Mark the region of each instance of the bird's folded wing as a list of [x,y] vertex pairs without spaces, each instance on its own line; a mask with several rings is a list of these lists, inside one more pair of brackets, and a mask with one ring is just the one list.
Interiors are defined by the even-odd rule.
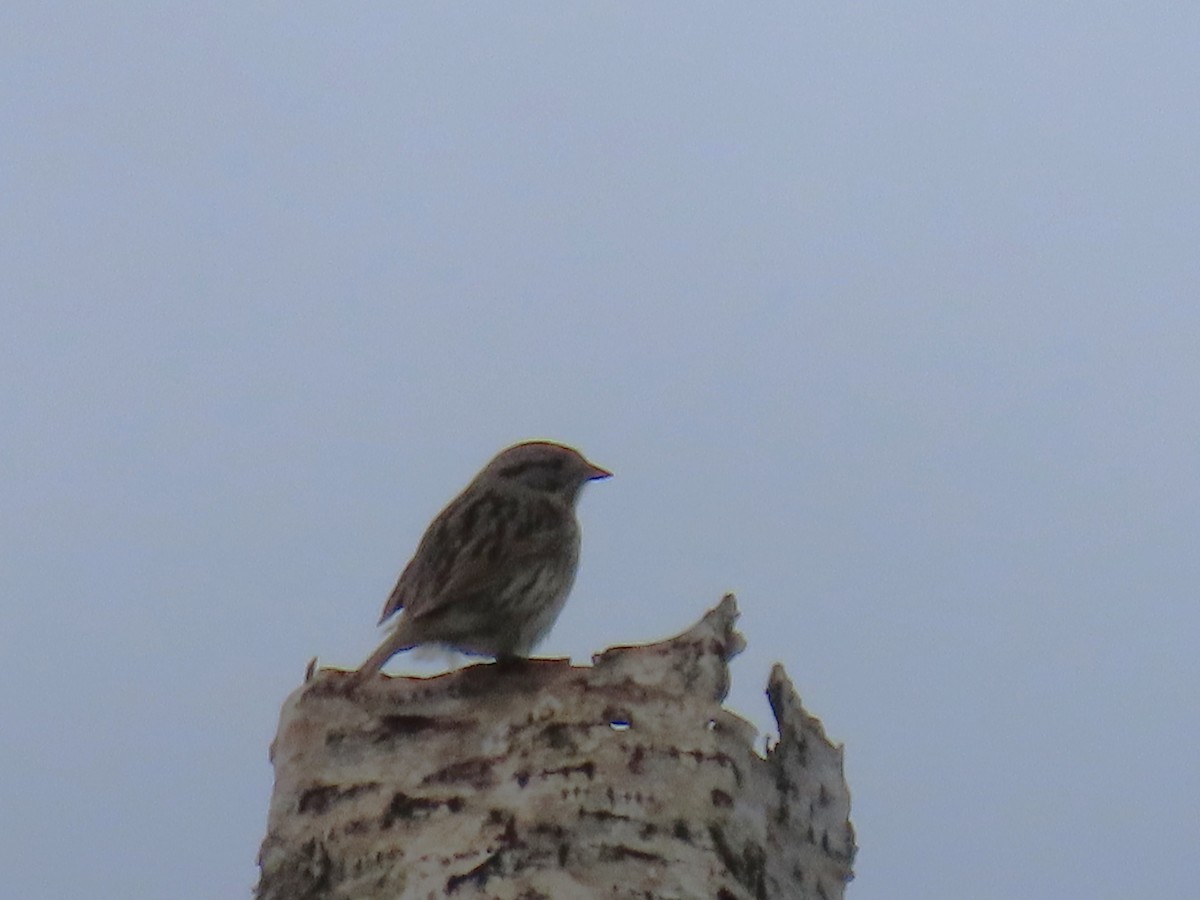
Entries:
[[463,508],[476,502],[463,493],[454,499],[431,523],[422,538],[416,552],[399,577],[385,604],[379,621],[381,625],[401,609],[421,603],[420,597],[436,594],[458,564],[458,557],[463,554],[466,546],[454,538],[454,523],[461,518]]
[[524,578],[532,578],[541,567],[539,563],[551,563],[562,553],[561,536],[552,528],[528,536],[520,541],[505,545],[506,549],[501,558],[464,552],[459,555],[458,563],[449,578],[436,594],[415,598],[409,603],[407,615],[417,619],[435,618],[469,604],[498,597],[507,592],[512,584]]

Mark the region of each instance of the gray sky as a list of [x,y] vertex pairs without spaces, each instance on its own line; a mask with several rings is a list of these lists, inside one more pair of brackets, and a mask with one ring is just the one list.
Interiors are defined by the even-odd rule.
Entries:
[[0,711],[0,866],[12,897],[212,898],[248,895],[272,781],[266,755],[280,704],[311,658],[353,667],[373,648],[380,605],[427,522],[499,447],[535,435],[567,440],[618,474],[583,497],[584,561],[572,601],[542,651],[581,659],[609,644],[655,640],[689,625],[728,588],[738,592],[749,649],[735,664],[731,705],[767,728],[763,684],[777,659],[845,752],[861,846],[852,898],[1193,898],[1200,879],[1200,534],[1200,102],[1200,6],[1183,3],[886,3],[725,6],[686,4],[63,4],[10,0],[0,8],[0,547]]

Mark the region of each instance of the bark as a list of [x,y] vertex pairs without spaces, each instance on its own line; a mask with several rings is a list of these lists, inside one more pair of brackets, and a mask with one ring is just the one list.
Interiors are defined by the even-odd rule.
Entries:
[[720,900],[842,897],[855,851],[841,749],[829,743],[818,720],[807,714],[781,666],[774,667],[767,691],[779,728],[779,739],[763,757],[754,751],[755,727],[720,706],[728,687],[728,660],[744,646],[733,626],[738,611],[730,595],[686,633],[659,644],[608,649],[583,668],[561,659],[477,665],[432,678],[381,677],[347,693],[342,671],[320,670],[286,700],[272,751],[276,780],[262,852],[257,900],[424,900],[428,898],[716,898]]

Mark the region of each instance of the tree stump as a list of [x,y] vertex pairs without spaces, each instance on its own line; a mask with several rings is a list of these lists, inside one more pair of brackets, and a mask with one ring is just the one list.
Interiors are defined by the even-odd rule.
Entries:
[[720,706],[728,687],[728,660],[743,648],[734,598],[729,595],[687,632],[658,644],[608,649],[588,667],[550,659],[472,666],[432,678],[380,677],[347,693],[344,671],[320,670],[285,701],[271,755],[277,777],[261,853],[257,900],[420,900],[443,897],[569,900],[576,898],[713,898],[717,900],[842,897],[856,849],[840,748],[829,743],[818,720],[807,714],[781,666],[773,668],[767,690],[781,736],[763,757],[754,751],[755,727]]

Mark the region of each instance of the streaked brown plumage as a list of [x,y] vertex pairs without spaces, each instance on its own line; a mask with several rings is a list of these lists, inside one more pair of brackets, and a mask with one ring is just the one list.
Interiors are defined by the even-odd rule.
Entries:
[[573,584],[579,557],[580,535],[574,507],[583,484],[612,474],[592,464],[571,447],[543,441],[516,444],[498,454],[430,524],[384,606],[381,624],[401,612],[390,635],[356,672],[355,683],[378,672],[394,654],[415,646],[433,644],[472,654],[503,658],[527,656],[553,625]]

